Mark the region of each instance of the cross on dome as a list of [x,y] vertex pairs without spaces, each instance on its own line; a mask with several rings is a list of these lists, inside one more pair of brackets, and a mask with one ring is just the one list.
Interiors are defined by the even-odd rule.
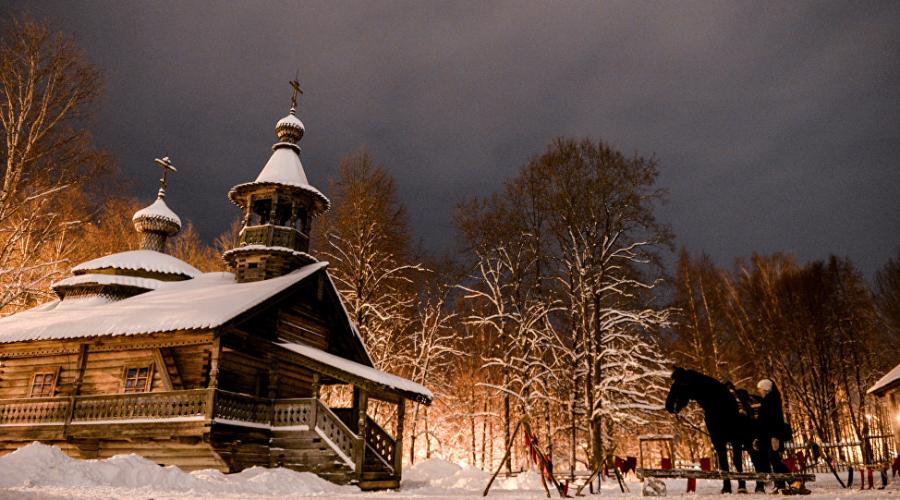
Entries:
[[153,161],[162,168],[162,176],[160,179],[160,188],[158,194],[158,198],[165,198],[165,189],[167,185],[167,175],[169,171],[173,172],[177,172],[177,170],[170,160],[168,156],[166,156],[161,159],[157,158]]
[[298,76],[295,76],[295,79],[289,82],[293,90],[291,100],[291,107],[290,111],[293,115],[296,111],[298,93],[301,96],[303,93],[298,80]]

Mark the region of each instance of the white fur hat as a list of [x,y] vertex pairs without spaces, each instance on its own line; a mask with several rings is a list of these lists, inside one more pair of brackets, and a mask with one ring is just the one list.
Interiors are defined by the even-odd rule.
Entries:
[[763,379],[758,382],[757,387],[759,389],[763,390],[768,393],[769,391],[770,393],[773,388],[773,382],[769,379]]

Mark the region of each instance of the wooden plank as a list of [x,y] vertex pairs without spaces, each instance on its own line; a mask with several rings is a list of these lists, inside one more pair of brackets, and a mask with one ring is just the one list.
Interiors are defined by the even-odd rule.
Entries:
[[171,379],[168,372],[168,368],[166,363],[159,348],[152,350],[153,359],[158,368],[155,371],[159,373],[164,390],[171,391],[174,389]]
[[640,477],[646,477],[680,479],[738,480],[757,481],[815,481],[815,475],[804,473],[771,473],[704,471],[692,469],[637,469],[636,473]]

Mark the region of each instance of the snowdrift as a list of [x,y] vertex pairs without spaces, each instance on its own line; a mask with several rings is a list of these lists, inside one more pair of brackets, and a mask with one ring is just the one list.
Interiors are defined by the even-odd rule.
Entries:
[[135,454],[117,456],[101,460],[79,460],[68,457],[59,448],[35,442],[0,458],[0,488],[58,488],[67,490],[73,488],[89,491],[99,489],[117,489],[138,490],[133,493],[151,492],[197,496],[233,495],[258,496],[300,495],[305,496],[347,494],[359,492],[357,487],[335,485],[311,473],[293,471],[281,468],[271,469],[256,467],[234,474],[227,475],[215,470],[205,470],[188,473],[174,466],[162,467]]
[[[301,473],[282,468],[271,469],[256,467],[234,474],[225,474],[211,469],[187,473],[173,466],[163,467],[134,454],[117,456],[101,460],[81,460],[69,458],[57,447],[35,443],[0,458],[0,499],[13,498],[139,498],[268,499],[318,497],[339,500],[440,498],[457,500],[482,498],[481,493],[490,477],[490,473],[467,465],[459,465],[440,459],[430,459],[406,468],[400,492],[376,492],[364,493],[354,486],[338,486],[310,473]],[[545,498],[539,477],[533,470],[511,478],[500,478],[494,484],[489,498],[524,500]],[[820,474],[812,486],[813,494],[809,499],[858,498],[898,498],[900,485],[894,480],[887,490],[841,490],[830,474]],[[718,493],[721,483],[717,481],[700,481],[697,495],[684,495],[685,480],[668,480],[669,496],[690,499],[698,496],[722,498]],[[605,483],[603,493],[607,497],[639,497],[641,485],[628,476],[632,492],[621,494],[614,481]]]

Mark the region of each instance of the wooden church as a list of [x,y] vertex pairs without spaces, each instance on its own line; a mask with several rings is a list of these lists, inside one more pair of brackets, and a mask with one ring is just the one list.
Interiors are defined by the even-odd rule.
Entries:
[[[59,299],[0,320],[0,455],[36,440],[58,446],[75,458],[103,458],[123,453],[136,453],[156,462],[190,470],[210,468],[232,473],[251,466],[282,467],[311,472],[338,483],[358,484],[363,490],[399,487],[405,399],[430,404],[433,395],[424,386],[376,369],[327,272],[327,264],[308,254],[311,220],[329,208],[329,200],[306,180],[298,145],[306,129],[296,114],[296,86],[290,113],[275,125],[277,140],[267,163],[254,181],[234,186],[228,196],[243,212],[239,244],[222,255],[233,273],[203,273],[165,252],[166,239],[180,231],[181,220],[165,203],[166,172],[174,169],[168,159],[156,160],[164,169],[157,201],[133,215],[134,226],[143,238],[143,249],[108,255],[73,267],[71,276],[52,285]],[[368,413],[372,399],[396,406],[395,429],[383,429]],[[341,384],[352,402],[340,408],[326,406],[321,396],[323,388]]]

